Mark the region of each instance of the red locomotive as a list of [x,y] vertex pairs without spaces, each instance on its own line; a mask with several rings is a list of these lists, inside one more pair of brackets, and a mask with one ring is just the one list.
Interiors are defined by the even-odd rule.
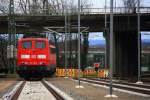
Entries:
[[55,46],[49,44],[49,43],[48,39],[44,38],[22,38],[18,40],[18,44],[17,59],[18,57],[17,64],[17,72],[21,77],[26,78],[37,77],[41,77],[41,78],[45,76],[46,74],[46,76],[54,74],[54,73],[56,69],[56,59]]

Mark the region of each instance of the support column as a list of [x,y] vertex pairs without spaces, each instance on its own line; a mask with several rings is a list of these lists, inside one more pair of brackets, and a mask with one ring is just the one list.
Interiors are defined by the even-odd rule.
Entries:
[[114,73],[115,75],[116,76],[120,78],[125,78],[127,79],[137,77],[138,63],[138,58],[137,54],[138,50],[137,39],[137,33],[136,31],[132,32],[127,31],[125,32],[115,32],[116,36],[115,34],[116,39],[115,37],[116,43],[115,42],[116,46],[116,51],[115,49],[116,53],[116,72]]
[[16,39],[15,41],[16,37],[16,26],[14,12],[14,0],[10,0],[9,5],[9,12],[8,21],[9,19],[8,24],[8,40],[9,38],[8,42],[9,52],[8,62],[8,66],[10,73],[14,73],[16,64],[15,52],[16,44]]

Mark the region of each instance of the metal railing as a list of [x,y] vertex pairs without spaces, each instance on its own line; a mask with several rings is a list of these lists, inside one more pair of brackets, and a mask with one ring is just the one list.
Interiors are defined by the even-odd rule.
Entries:
[[[64,13],[64,9],[57,9],[54,11],[47,11],[50,13],[45,13],[45,9],[40,9],[36,10],[38,9],[33,10],[32,8],[32,11],[26,11],[25,13],[20,11],[20,12],[15,11],[15,14],[18,15],[28,15],[26,16],[30,15],[28,16],[33,15],[37,16],[50,15],[52,16],[55,15],[53,16],[60,15],[58,16],[63,15],[66,13]],[[90,14],[105,14],[105,8],[81,8],[81,9],[80,13],[83,14],[87,15]],[[119,7],[114,7],[114,14],[132,14],[137,13],[137,8],[133,8]],[[150,7],[140,7],[140,13],[150,13]],[[67,9],[67,13],[70,15],[77,15],[77,9]],[[106,14],[110,14],[110,8],[106,8]],[[7,11],[6,13],[4,13],[0,12],[0,16],[7,15],[8,15]]]

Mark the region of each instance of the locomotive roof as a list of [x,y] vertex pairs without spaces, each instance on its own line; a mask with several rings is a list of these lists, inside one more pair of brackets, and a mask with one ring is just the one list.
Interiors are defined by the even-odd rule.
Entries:
[[21,38],[19,39],[20,41],[25,40],[41,40],[48,41],[48,39],[46,38]]

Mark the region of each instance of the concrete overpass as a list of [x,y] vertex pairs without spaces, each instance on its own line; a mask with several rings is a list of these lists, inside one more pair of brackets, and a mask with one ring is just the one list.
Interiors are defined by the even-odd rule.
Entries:
[[[115,53],[114,60],[115,64],[114,71],[114,75],[120,77],[130,77],[137,76],[138,64],[138,53],[137,34],[137,14],[115,14],[114,17],[114,55]],[[34,31],[38,32],[45,31],[43,27],[62,27],[55,30],[59,32],[64,32],[64,16],[61,15],[57,16],[53,16],[41,15],[39,16],[35,15],[15,15],[15,19],[16,23],[17,33],[23,33],[29,31]],[[81,27],[87,27],[89,28],[88,32],[100,32],[104,31],[104,14],[88,14],[84,15],[85,14],[81,15]],[[141,31],[150,31],[150,14],[148,13],[142,13],[141,16]],[[8,16],[6,15],[1,15],[0,18],[0,31],[1,33],[5,33],[7,32]],[[71,32],[75,32],[77,31],[75,27],[77,26],[77,15],[71,15],[70,18],[71,28]],[[107,41],[109,42],[109,33],[105,36],[107,37]],[[108,17],[108,27],[109,25],[109,15]],[[109,48],[109,45],[107,45],[107,48]],[[109,60],[109,55],[108,58]]]
[[[40,32],[44,31],[44,28],[42,27],[61,27],[57,29],[60,32],[64,32],[64,16],[62,15],[57,16],[39,15],[15,15],[16,27],[17,33],[23,33],[29,31],[33,31]],[[114,17],[114,30],[115,32],[128,31],[136,31],[137,27],[137,14],[115,14]],[[94,32],[100,32],[104,31],[104,21],[105,15],[103,14],[90,14],[84,15],[85,14],[81,15],[81,27],[86,27],[90,29],[87,31]],[[150,31],[150,14],[146,13],[142,13],[144,14],[141,14],[141,31]],[[0,15],[0,32],[3,33],[7,33],[8,29],[8,16],[6,15]],[[70,17],[71,31],[77,31],[75,27],[77,27],[77,15],[71,15]],[[108,24],[109,27],[109,14],[107,18]]]

